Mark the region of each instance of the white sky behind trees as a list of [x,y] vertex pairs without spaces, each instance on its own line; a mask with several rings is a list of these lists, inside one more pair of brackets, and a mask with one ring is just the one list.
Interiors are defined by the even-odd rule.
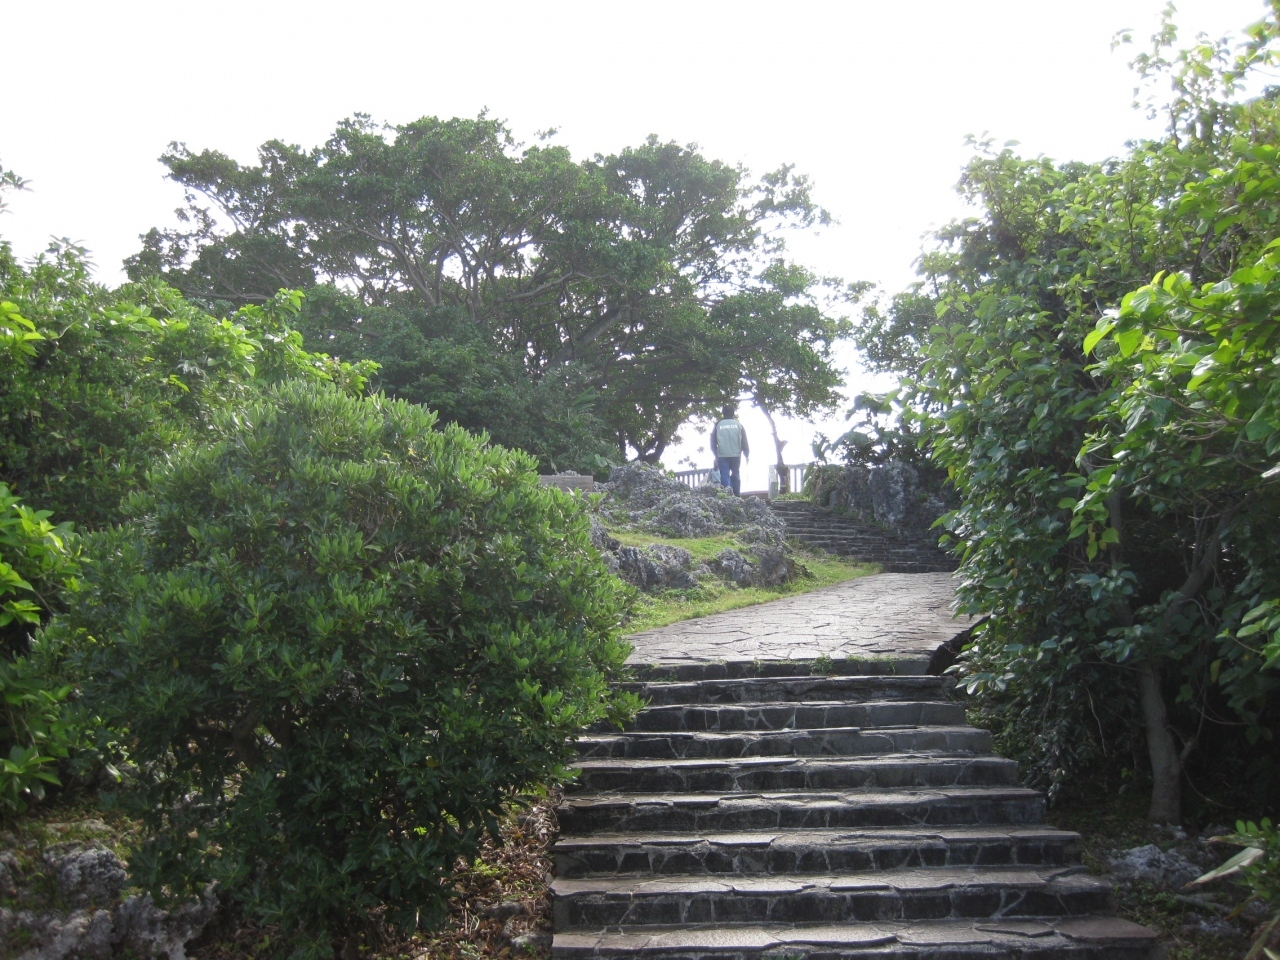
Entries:
[[[0,104],[0,163],[29,180],[32,192],[13,195],[0,232],[23,257],[41,252],[51,236],[69,238],[91,249],[100,281],[114,285],[147,228],[172,224],[182,188],[164,179],[157,158],[171,140],[224,151],[242,162],[254,162],[257,145],[273,137],[310,147],[323,141],[341,118],[361,111],[380,121],[404,123],[425,115],[473,117],[486,108],[525,140],[550,127],[577,158],[638,143],[648,134],[700,146],[705,155],[763,172],[789,162],[814,179],[816,199],[839,219],[839,225],[789,239],[790,256],[821,273],[874,282],[889,294],[911,282],[924,234],[964,211],[952,188],[968,156],[967,134],[1019,141],[1024,154],[1091,161],[1116,154],[1128,139],[1160,131],[1131,106],[1135,78],[1126,66],[1134,48],[1109,49],[1115,32],[1131,27],[1138,47],[1156,30],[1162,0],[926,0],[762,3],[749,0],[646,0],[642,2],[347,2],[176,2],[0,0],[7,86]],[[1262,0],[1179,0],[1180,39],[1234,32],[1265,14]],[[756,452],[743,480],[745,488],[761,489],[774,451],[762,416],[746,410],[742,415]],[[663,462],[678,470],[687,456],[709,466],[704,439],[686,428],[686,443],[667,452]],[[813,426],[786,424],[788,462],[807,462]],[[846,350],[849,395],[872,385]],[[830,435],[843,431],[839,414],[824,426]]]

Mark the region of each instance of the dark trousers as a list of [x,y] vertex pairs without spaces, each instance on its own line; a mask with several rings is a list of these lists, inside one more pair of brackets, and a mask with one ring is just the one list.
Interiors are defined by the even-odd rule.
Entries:
[[719,457],[717,461],[721,485],[727,487],[731,487],[734,494],[740,496],[741,481],[740,474],[740,466],[741,456],[733,457]]

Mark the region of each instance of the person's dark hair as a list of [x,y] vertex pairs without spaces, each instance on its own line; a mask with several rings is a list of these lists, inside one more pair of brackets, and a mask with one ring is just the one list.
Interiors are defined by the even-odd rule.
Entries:
[[732,404],[725,404],[722,410],[722,419],[734,419],[736,414],[736,406]]

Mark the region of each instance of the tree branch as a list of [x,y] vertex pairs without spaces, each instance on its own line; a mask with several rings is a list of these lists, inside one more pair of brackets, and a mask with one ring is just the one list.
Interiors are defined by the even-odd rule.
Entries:
[[1213,571],[1220,553],[1222,537],[1231,522],[1247,500],[1247,495],[1223,510],[1219,517],[1213,533],[1203,544],[1198,543],[1193,550],[1191,568],[1186,579],[1170,601],[1164,612],[1163,621],[1166,628],[1170,627],[1174,619],[1186,603],[1195,597]]

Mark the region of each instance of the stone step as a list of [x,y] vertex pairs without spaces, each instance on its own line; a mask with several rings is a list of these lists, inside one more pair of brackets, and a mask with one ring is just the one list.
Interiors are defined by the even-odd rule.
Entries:
[[785,957],[800,960],[886,960],[1050,960],[1151,960],[1156,937],[1149,930],[1119,918],[1090,916],[1066,919],[1030,920],[961,920],[790,925],[745,923],[688,926],[679,928],[625,927],[606,930],[557,930],[551,953],[553,960],[598,960],[605,957],[621,960],[761,960]]
[[908,535],[899,535],[877,526],[799,501],[785,504],[775,502],[770,505],[776,516],[783,520],[788,538],[829,553],[880,564],[888,572],[929,572],[953,570],[957,562],[939,548],[936,535],[930,532]]
[[665,792],[760,791],[952,786],[1011,786],[1017,783],[1017,762],[996,756],[978,756],[924,753],[845,758],[793,758],[656,760],[636,759],[590,760],[573,764],[578,769],[577,788],[585,792]]
[[803,536],[793,537],[806,546],[832,553],[864,556],[904,561],[943,562],[945,556],[925,546],[910,544],[896,545],[864,540],[857,538],[823,536]]
[[785,678],[807,678],[815,676],[843,676],[882,677],[926,675],[929,671],[929,658],[894,657],[870,659],[847,658],[824,663],[820,674],[815,674],[816,663],[812,660],[761,660],[751,659],[666,663],[632,662],[628,666],[637,682],[679,683],[712,680],[727,680]]
[[[962,703],[954,701],[897,700],[854,703],[839,701],[749,703],[725,705],[676,705],[649,707],[640,711],[628,730],[640,733],[673,732],[718,732],[815,729],[842,727],[876,728],[887,726],[930,725],[958,726],[965,724],[965,709]],[[604,733],[617,729],[598,724],[592,732]]]
[[910,548],[922,546],[928,541],[917,541],[874,532],[853,525],[837,524],[828,525],[787,521],[785,534],[789,537],[802,539],[815,538],[846,539],[874,545],[880,545],[886,548]]
[[1041,792],[1019,787],[951,786],[921,789],[731,793],[722,792],[633,795],[568,795],[557,811],[563,834],[580,837],[594,833],[713,833],[768,830],[855,829],[870,827],[938,827],[958,825],[1004,825],[1037,826],[1044,822],[1045,802]]
[[913,548],[899,550],[886,548],[882,545],[872,545],[862,544],[856,541],[796,538],[806,546],[814,550],[867,563],[903,565],[918,565],[947,566],[953,562],[941,555],[929,550]]
[[630,733],[582,736],[576,741],[580,759],[690,759],[776,757],[846,757],[872,755],[909,754],[932,751],[954,754],[988,754],[993,750],[989,731],[965,726],[904,726],[868,729],[845,727],[772,731]]
[[915,548],[934,549],[937,541],[927,535],[919,538],[903,537],[848,523],[833,522],[828,524],[819,522],[792,520],[786,520],[785,534],[788,538],[805,539],[809,537],[822,538],[845,538],[871,544],[877,544],[889,548]]
[[854,524],[836,522],[826,523],[787,519],[786,524],[786,535],[791,536],[801,535],[831,538],[846,538],[874,544],[882,544],[886,546],[913,546],[929,542],[923,538],[918,541],[868,529]]
[[1082,916],[1111,909],[1111,885],[1073,866],[909,869],[832,875],[611,877],[557,878],[552,885],[556,928],[717,923],[833,923],[887,920],[1000,919]]
[[1088,875],[1080,863],[1080,836],[1046,826],[1043,795],[1017,786],[1017,764],[993,754],[989,733],[966,725],[963,704],[951,700],[952,680],[928,675],[924,661],[731,662],[638,666],[631,689],[649,702],[626,732],[599,727],[578,739],[577,783],[557,810],[562,833],[555,850],[553,958],[604,960],[831,960],[880,957],[949,960],[1152,960],[1155,936],[1141,927],[1106,916],[1114,904],[1110,884]]
[[622,688],[635,693],[653,706],[705,704],[746,704],[844,701],[848,703],[872,702],[890,700],[938,700],[953,688],[955,682],[949,677],[915,675],[911,676],[816,676],[773,678],[749,678],[663,683],[639,682],[620,684]]
[[860,830],[808,830],[691,834],[685,833],[562,835],[555,845],[556,874],[564,878],[614,874],[722,874],[761,875],[809,873],[823,874],[920,867],[1034,865],[1063,866],[1079,864],[1079,834],[1046,827],[1013,827],[1000,825],[935,828],[868,828]]

